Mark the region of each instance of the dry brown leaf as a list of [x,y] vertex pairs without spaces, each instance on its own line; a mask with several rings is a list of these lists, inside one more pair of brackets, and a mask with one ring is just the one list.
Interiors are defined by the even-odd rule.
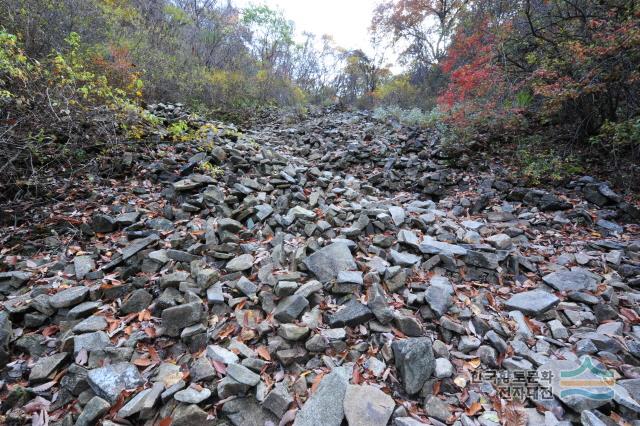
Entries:
[[261,346],[256,349],[257,354],[262,358],[267,361],[271,361],[271,357],[267,347],[263,346]]

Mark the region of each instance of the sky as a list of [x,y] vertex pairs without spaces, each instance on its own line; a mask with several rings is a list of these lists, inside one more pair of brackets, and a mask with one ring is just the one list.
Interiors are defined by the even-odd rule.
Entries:
[[372,53],[372,48],[368,31],[374,9],[380,0],[263,0],[259,1],[253,0],[233,0],[234,4],[241,7],[250,4],[265,4],[270,7],[281,9],[287,18],[295,22],[297,32],[308,31],[320,36],[326,34],[332,35],[337,44],[342,47],[350,49],[361,49],[368,53]]

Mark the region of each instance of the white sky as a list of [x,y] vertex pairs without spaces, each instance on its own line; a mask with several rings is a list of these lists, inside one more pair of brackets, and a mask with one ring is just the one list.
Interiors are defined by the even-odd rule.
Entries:
[[295,22],[296,32],[309,31],[319,36],[330,33],[339,46],[350,49],[361,49],[368,53],[372,52],[368,29],[370,25],[374,9],[380,0],[233,0],[234,4],[241,7],[251,4],[264,4],[270,7],[283,10],[286,17]]

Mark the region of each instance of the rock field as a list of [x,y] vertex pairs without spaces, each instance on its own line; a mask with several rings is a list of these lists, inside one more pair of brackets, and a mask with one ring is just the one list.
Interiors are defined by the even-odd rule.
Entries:
[[[525,188],[498,164],[482,164],[465,154],[448,159],[433,133],[377,121],[365,113],[327,112],[296,121],[281,115],[245,133],[221,124],[212,127],[206,140],[161,144],[118,160],[128,176],[97,177],[68,185],[64,201],[32,212],[32,221],[0,229],[0,301],[1,423],[11,425],[175,425],[413,426],[422,424],[499,425],[640,424],[640,227],[640,210],[604,182],[585,176],[558,188]],[[587,362],[594,363],[587,375],[612,378],[595,389],[608,398],[563,393],[561,385],[548,386],[543,372],[574,371]],[[159,105],[155,113],[171,116],[174,107]]]

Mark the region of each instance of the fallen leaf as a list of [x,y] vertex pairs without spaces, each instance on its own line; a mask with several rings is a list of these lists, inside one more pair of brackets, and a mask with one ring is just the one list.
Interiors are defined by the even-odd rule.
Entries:
[[261,346],[257,348],[256,351],[259,356],[265,360],[270,361],[271,361],[271,357],[267,347],[263,346]]
[[481,406],[480,402],[476,401],[470,407],[465,410],[465,413],[469,416],[475,416],[482,408],[482,404]]

